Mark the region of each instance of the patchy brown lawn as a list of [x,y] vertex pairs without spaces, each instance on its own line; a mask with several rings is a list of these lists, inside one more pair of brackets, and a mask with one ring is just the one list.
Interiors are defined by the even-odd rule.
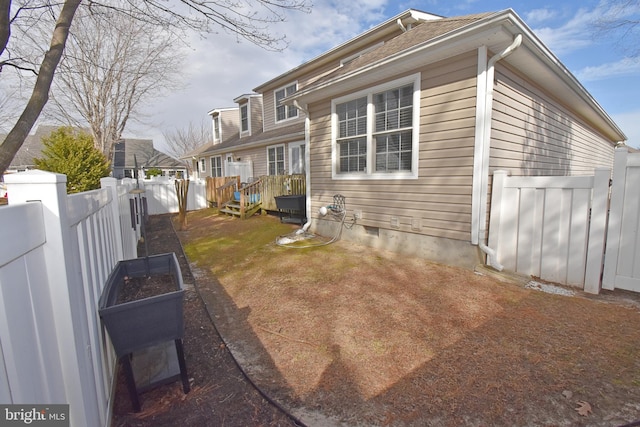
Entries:
[[[271,217],[256,217],[243,221],[217,215],[213,209],[190,213],[188,231],[178,232],[194,274],[196,285],[229,349],[259,388],[308,425],[386,425],[401,426],[452,425],[480,426],[491,425],[623,425],[640,419],[640,313],[634,294],[621,299],[619,291],[597,298],[583,296],[569,297],[543,293],[464,270],[379,251],[341,241],[331,245],[305,249],[284,248],[275,244],[275,237],[296,229]],[[242,421],[229,418],[229,425],[242,425]]]

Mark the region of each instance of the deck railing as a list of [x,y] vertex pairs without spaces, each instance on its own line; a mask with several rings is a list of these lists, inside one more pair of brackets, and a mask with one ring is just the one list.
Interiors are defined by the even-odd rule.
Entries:
[[209,206],[216,206],[220,208],[227,202],[233,200],[234,193],[240,186],[240,176],[233,176],[231,177],[207,177],[206,182],[206,195]]
[[262,183],[262,209],[275,211],[278,210],[275,200],[275,197],[285,195],[295,195],[306,194],[306,178],[304,174],[297,174],[293,175],[274,175],[261,177]]

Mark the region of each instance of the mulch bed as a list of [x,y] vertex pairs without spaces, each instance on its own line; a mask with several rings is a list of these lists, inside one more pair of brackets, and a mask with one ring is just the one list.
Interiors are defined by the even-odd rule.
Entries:
[[[294,426],[299,425],[286,414],[262,396],[245,377],[213,325],[205,307],[195,288],[195,281],[173,227],[171,214],[151,216],[147,228],[147,247],[150,255],[175,252],[178,257],[186,289],[184,302],[185,322],[184,346],[187,369],[191,385],[191,392],[183,394],[181,381],[161,386],[140,394],[141,412],[133,412],[123,373],[119,369],[113,408],[112,426]],[[164,292],[152,287],[165,285],[167,281],[132,278],[128,285],[137,282],[144,286],[146,292]],[[144,245],[140,245],[139,256],[146,255]],[[127,298],[139,298],[143,295],[128,295]],[[127,289],[136,289],[130,285]]]

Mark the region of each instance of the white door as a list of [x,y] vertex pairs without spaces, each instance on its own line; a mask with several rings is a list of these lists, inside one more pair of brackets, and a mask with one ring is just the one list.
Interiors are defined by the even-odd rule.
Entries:
[[289,146],[289,168],[290,174],[305,174],[306,170],[305,161],[305,143],[301,141],[302,142],[290,143]]

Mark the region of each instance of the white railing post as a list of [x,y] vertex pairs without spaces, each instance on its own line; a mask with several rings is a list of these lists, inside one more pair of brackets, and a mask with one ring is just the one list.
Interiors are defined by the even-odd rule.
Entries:
[[600,167],[595,170],[591,211],[591,217],[589,225],[588,243],[585,276],[584,281],[584,291],[588,293],[597,294],[600,292],[600,281],[603,265],[608,211],[609,189],[609,183],[611,175],[611,169],[604,167]]
[[70,407],[71,425],[96,425],[98,419],[97,398],[89,379],[93,378],[86,335],[81,322],[75,322],[78,310],[83,310],[84,304],[82,282],[79,276],[79,269],[74,266],[73,246],[68,221],[66,184],[67,180],[65,175],[35,170],[5,176],[11,204],[39,200],[42,204],[46,241],[42,248],[45,262],[44,267],[51,287],[50,292],[61,367],[61,371],[65,386],[60,392]]
[[110,213],[113,217],[114,231],[119,237],[115,239],[116,247],[116,255],[118,261],[124,259],[124,255],[123,240],[120,213],[120,208],[119,204],[120,202],[117,189],[117,179],[110,177],[105,177],[100,180],[101,184],[101,188],[110,190],[112,198],[110,205]]

